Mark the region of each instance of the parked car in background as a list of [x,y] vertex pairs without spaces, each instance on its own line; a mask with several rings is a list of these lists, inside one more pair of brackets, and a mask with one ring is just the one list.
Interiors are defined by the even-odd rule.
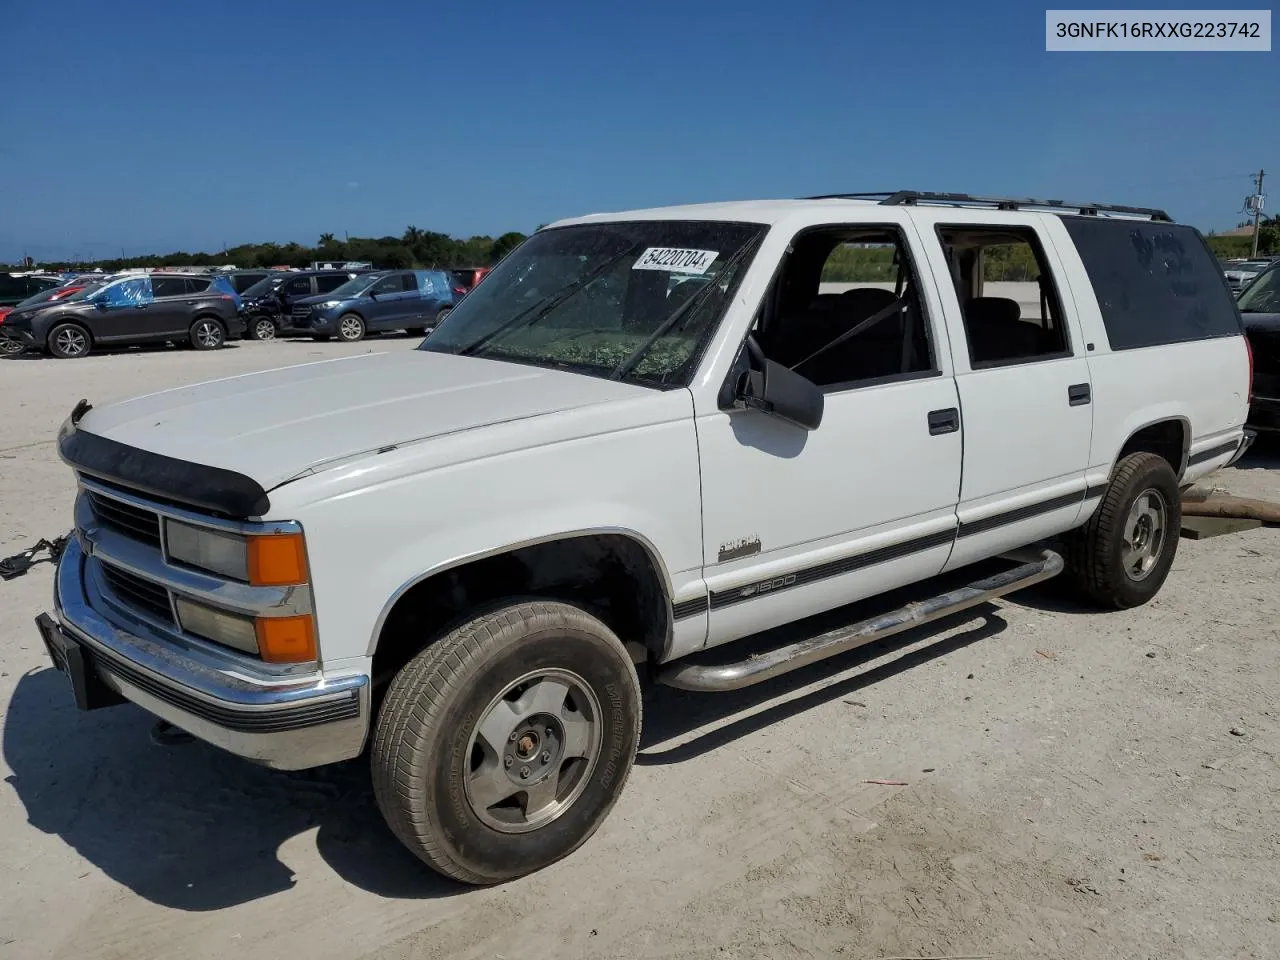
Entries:
[[1239,297],[1238,302],[1251,350],[1252,368],[1252,386],[1248,424],[1250,428],[1271,433],[1280,432],[1280,260],[1273,263],[1254,280]]
[[43,349],[58,358],[85,357],[95,346],[169,341],[190,343],[195,349],[211,349],[221,346],[228,337],[242,335],[244,321],[238,310],[238,298],[227,281],[212,277],[156,274],[121,278],[94,290],[84,290],[65,299],[11,312],[0,327],[0,335],[21,343],[24,348]]
[[491,267],[459,267],[451,271],[455,280],[454,292],[459,296],[463,296],[471,291],[490,271]]
[[56,288],[62,284],[61,278],[49,275],[16,275],[9,273],[0,273],[0,306],[14,306],[33,295]]
[[1224,274],[1233,293],[1238,295],[1259,275],[1270,265],[1271,261],[1264,259],[1256,259],[1237,262],[1224,267]]
[[284,330],[289,329],[294,305],[298,301],[331,292],[359,275],[359,271],[323,271],[297,271],[267,278],[244,291],[242,310],[245,321],[245,337],[259,340],[272,339]]
[[244,295],[250,288],[282,271],[265,269],[257,270],[242,270],[221,272],[215,275],[227,279],[231,284],[237,294]]
[[368,333],[400,329],[416,334],[423,334],[442,320],[455,304],[453,279],[446,270],[399,270],[359,275],[332,292],[295,301],[292,310],[291,324],[294,329],[311,334],[314,339],[326,340],[334,336],[349,342],[359,341]]
[[[8,314],[14,311],[25,312],[53,305],[59,301],[68,299],[86,291],[90,293],[104,285],[100,280],[84,282],[71,281],[61,286],[48,289],[33,296],[12,307],[0,307],[0,325]],[[26,348],[19,339],[10,339],[0,334],[0,354],[13,354],[20,353]]]

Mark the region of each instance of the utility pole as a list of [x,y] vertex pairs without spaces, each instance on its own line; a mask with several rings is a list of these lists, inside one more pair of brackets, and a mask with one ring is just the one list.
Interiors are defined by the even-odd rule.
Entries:
[[1259,227],[1263,201],[1263,185],[1265,174],[1265,170],[1260,169],[1256,177],[1256,191],[1254,199],[1252,248],[1251,257],[1256,259],[1258,250]]

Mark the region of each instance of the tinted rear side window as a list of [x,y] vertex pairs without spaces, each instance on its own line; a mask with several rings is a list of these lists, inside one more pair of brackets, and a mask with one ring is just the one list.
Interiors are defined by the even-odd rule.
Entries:
[[1063,222],[1081,257],[1096,294],[1111,348],[1118,350],[1228,336],[1240,335],[1243,328],[1218,264],[1198,232],[1188,225],[1083,217],[1063,217]]
[[333,275],[323,275],[317,277],[317,290],[321,293],[327,293],[333,291],[343,284],[349,279],[347,275],[343,274],[335,274]]

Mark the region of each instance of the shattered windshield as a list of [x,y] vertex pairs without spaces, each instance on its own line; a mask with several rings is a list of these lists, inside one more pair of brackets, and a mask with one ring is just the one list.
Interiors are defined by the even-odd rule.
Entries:
[[718,324],[766,229],[765,225],[714,221],[629,221],[554,228],[537,233],[506,258],[452,310],[419,349],[567,369],[591,375],[665,386],[686,384],[708,339]]

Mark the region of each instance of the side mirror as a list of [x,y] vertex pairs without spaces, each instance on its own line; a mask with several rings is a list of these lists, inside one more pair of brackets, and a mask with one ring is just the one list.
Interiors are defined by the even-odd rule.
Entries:
[[98,310],[105,310],[108,308],[108,304],[106,300],[101,298],[93,301],[94,307]]
[[736,387],[736,400],[741,406],[775,416],[803,429],[814,430],[821,424],[824,411],[824,395],[819,387],[806,378],[775,362],[762,357],[757,359],[758,369],[751,369],[740,374]]
[[374,290],[370,289],[366,294],[370,299],[375,300],[377,299],[377,295]]

